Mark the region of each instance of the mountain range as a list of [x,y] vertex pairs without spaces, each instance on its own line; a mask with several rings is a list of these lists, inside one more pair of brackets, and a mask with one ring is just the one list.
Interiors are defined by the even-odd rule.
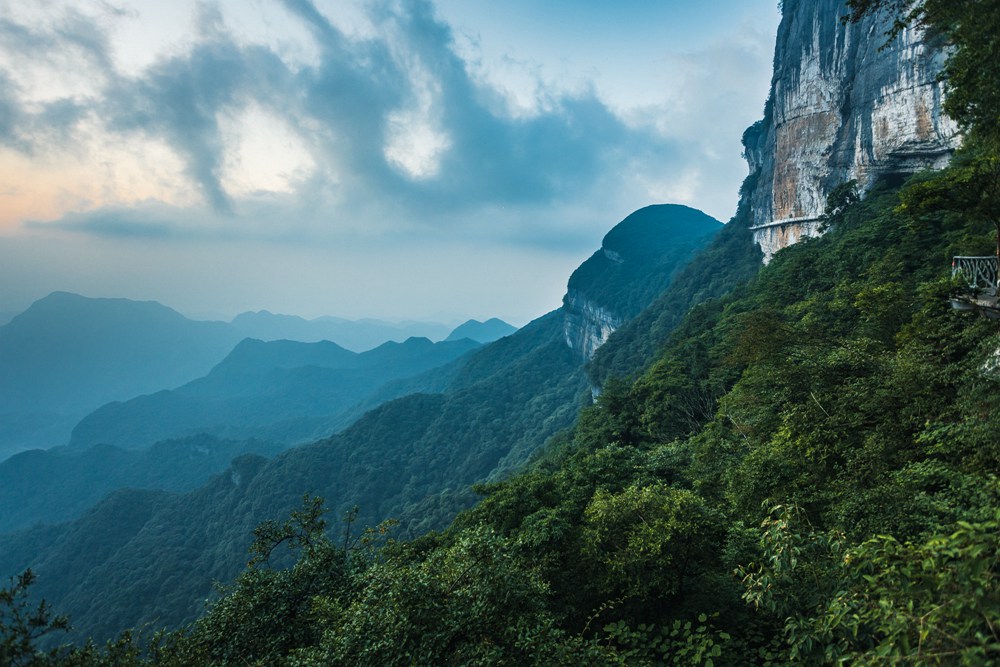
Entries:
[[73,430],[68,446],[76,450],[99,444],[109,444],[125,448],[145,448],[160,440],[200,433],[238,439],[256,437],[289,445],[323,438],[347,426],[357,414],[353,408],[379,390],[384,397],[390,396],[385,384],[421,374],[453,361],[481,344],[466,338],[432,344],[427,338],[411,338],[402,343],[389,342],[363,353],[353,353],[331,342],[304,343],[284,340],[266,342],[246,338],[206,375],[172,390],[164,390],[125,401],[107,404],[83,418]]
[[[235,459],[231,467],[200,488],[176,495],[160,490],[118,492],[68,524],[25,529],[0,538],[0,572],[13,572],[30,563],[40,576],[39,593],[74,616],[80,633],[105,638],[128,626],[150,622],[173,625],[196,616],[214,580],[227,581],[243,566],[251,527],[264,520],[281,518],[297,506],[305,492],[324,496],[336,516],[358,506],[357,523],[370,526],[390,516],[399,519],[403,535],[416,536],[443,526],[476,499],[470,488],[474,483],[502,479],[520,469],[551,437],[570,426],[591,395],[582,360],[565,336],[569,310],[562,306],[513,333],[442,365],[383,386],[384,397],[400,396],[378,405],[341,433],[285,451],[272,460],[251,454]],[[334,367],[376,358],[418,345],[427,350],[468,349],[476,344],[466,339],[432,345],[429,340],[387,345],[360,356],[328,344],[244,341],[208,375],[181,388],[107,406],[87,418],[74,433],[75,447],[86,447],[108,438],[91,434],[116,433],[117,443],[139,442],[138,430],[161,429],[160,436],[179,424],[192,433],[197,421],[182,422],[197,411],[174,410],[186,401],[228,392],[229,398],[202,414],[230,414],[232,427],[246,430],[215,434],[246,437],[256,428],[273,435],[282,430],[271,404],[302,407]],[[690,209],[665,207],[643,234],[659,235],[667,253],[674,238],[684,239],[685,249],[670,266],[656,253],[629,255],[629,289],[620,291],[622,313],[641,306],[655,292],[645,284],[675,273],[694,251],[688,232]],[[69,569],[67,563],[93,536],[100,536],[103,547]],[[293,380],[310,388],[282,404]],[[627,238],[635,225],[633,218],[618,231]],[[711,233],[695,234],[703,246],[711,241]],[[594,291],[601,276],[580,285]],[[607,304],[615,308],[614,291],[608,292]],[[115,519],[128,505],[127,520]],[[707,226],[718,233],[722,224]]]
[[156,302],[139,302],[122,299],[92,299],[58,291],[38,301],[0,328],[0,458],[23,449],[50,447],[65,444],[72,428],[80,418],[107,402],[126,399],[168,387],[175,387],[207,373],[242,337],[225,323],[192,321]]
[[[0,324],[0,461],[19,451],[65,445],[78,421],[106,403],[126,401],[142,395],[176,389],[205,375],[249,334],[260,334],[263,340],[319,341],[334,336],[367,351],[392,340],[404,344],[409,338],[425,336],[456,341],[455,329],[442,324],[413,322],[394,324],[373,320],[352,321],[334,318],[311,320],[262,312],[241,314],[230,323],[194,321],[159,303],[122,299],[90,298],[65,292],[55,292],[35,302],[25,311]],[[498,319],[485,326],[472,320],[458,327],[482,344],[515,330]],[[340,403],[370,402],[366,387],[377,380],[373,375],[360,383],[357,396],[351,397],[348,389],[341,393]],[[409,373],[403,368],[400,373],[382,373],[386,381]],[[427,369],[427,364],[412,367],[413,373]],[[294,440],[298,433],[281,441]]]
[[498,318],[491,318],[483,322],[473,319],[468,320],[456,328],[447,336],[446,341],[453,341],[465,338],[482,343],[489,343],[514,333],[518,329]]
[[232,319],[231,324],[242,336],[265,341],[288,340],[307,342],[332,341],[344,348],[356,352],[363,352],[389,341],[400,342],[415,337],[438,341],[444,339],[453,331],[453,327],[441,323],[409,321],[394,323],[373,319],[350,320],[328,316],[308,320],[297,316],[276,314],[264,310],[253,312],[244,312]]
[[[559,665],[993,664],[1000,655],[1000,544],[998,332],[992,306],[948,267],[955,253],[987,259],[998,237],[981,213],[1000,199],[994,67],[1000,15],[987,3],[784,0],[765,118],[743,136],[749,167],[736,216],[721,228],[689,208],[664,206],[641,209],[611,230],[598,251],[571,278],[562,306],[517,331],[429,370],[391,381],[364,402],[372,407],[342,432],[274,454],[244,453],[203,484],[172,472],[175,490],[117,488],[72,520],[0,535],[0,575],[32,567],[39,578],[31,592],[74,618],[76,638],[108,638],[131,626],[140,634],[197,620],[150,642],[127,633],[103,655],[94,645],[53,655],[89,665],[285,664],[334,665],[474,664]],[[256,341],[216,369],[258,390],[257,377],[346,356],[342,348],[276,345]],[[130,458],[151,453],[178,461],[186,452],[247,446],[200,434],[142,451],[91,447],[142,481]],[[23,490],[36,478],[55,492],[63,466],[15,456],[24,467],[0,478]],[[954,143],[942,110],[959,114],[966,143],[947,166]]]

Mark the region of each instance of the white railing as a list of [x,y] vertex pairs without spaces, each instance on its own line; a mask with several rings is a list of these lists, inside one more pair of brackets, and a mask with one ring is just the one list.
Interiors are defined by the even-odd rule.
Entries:
[[975,257],[971,256],[955,256],[952,263],[952,277],[961,276],[967,283],[971,289],[980,290],[987,289],[996,291],[998,284],[998,258],[994,256]]

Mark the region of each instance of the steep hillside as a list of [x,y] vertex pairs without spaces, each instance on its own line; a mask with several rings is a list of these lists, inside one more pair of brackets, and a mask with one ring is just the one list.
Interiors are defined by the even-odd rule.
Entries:
[[900,179],[919,170],[944,167],[961,140],[956,123],[944,112],[945,86],[941,76],[947,56],[940,39],[927,40],[923,27],[913,26],[887,38],[894,19],[888,10],[874,11],[855,23],[839,20],[850,13],[844,0],[786,0],[777,37],[774,74],[764,118],[747,132],[745,155],[757,182],[749,193],[754,238],[768,260],[778,250],[803,238],[820,234],[828,195],[844,183],[853,183],[864,193],[882,178]]
[[185,492],[201,486],[213,475],[227,469],[233,458],[249,453],[272,456],[285,449],[281,444],[257,440],[244,441],[222,440],[202,433],[182,439],[162,441],[145,450],[127,450],[103,444],[83,451],[73,451],[63,448],[22,452],[0,463],[0,532],[14,531],[40,523],[53,524],[76,518],[114,490],[125,488],[146,489]]
[[[552,439],[525,471],[478,487],[484,498],[443,532],[397,542],[386,524],[362,534],[329,529],[320,500],[306,497],[286,521],[267,522],[256,531],[247,568],[198,621],[157,641],[146,655],[152,664],[438,665],[814,665],[837,664],[991,665],[1000,662],[1000,390],[1000,326],[991,307],[953,308],[949,302],[973,289],[948,271],[954,255],[989,255],[1000,239],[1000,73],[994,65],[1000,34],[1000,3],[989,2],[850,0],[861,11],[911,8],[954,46],[948,104],[969,140],[949,167],[900,181],[896,173],[865,184],[866,198],[849,197],[823,210],[824,235],[783,248],[763,267],[750,230],[759,172],[748,178],[737,219],[673,283],[682,293],[659,297],[645,324],[663,323],[652,343],[624,326],[608,341],[607,375],[633,374],[634,382],[607,382],[597,404],[584,409],[574,427]],[[237,534],[250,514],[240,510],[298,478],[312,491],[357,459],[372,470],[362,493],[408,473],[395,460],[356,448],[359,442],[420,443],[404,452],[456,466],[486,464],[523,425],[507,423],[518,414],[455,410],[456,422],[475,438],[500,428],[499,447],[450,450],[434,434],[455,397],[490,392],[525,410],[560,392],[550,383],[533,396],[508,368],[551,383],[564,363],[579,376],[578,357],[561,345],[558,312],[471,356],[445,394],[413,396],[385,405],[336,438],[284,454],[270,464],[254,456],[236,460],[231,471],[158,513],[150,495],[120,493],[66,528],[37,528],[0,540],[0,568],[24,567],[48,544],[53,561],[41,563],[54,587],[40,591],[83,613],[85,626],[107,634],[106,614],[120,606],[135,618],[150,618],[157,604],[170,604],[172,619],[191,613],[191,581],[237,555]],[[81,648],[68,664],[135,665],[144,643],[126,638],[106,656]],[[842,3],[816,2],[814,26],[837,35]],[[95,576],[71,580],[65,575],[72,552]],[[441,482],[437,465],[420,470],[408,483]],[[795,18],[809,3],[785,1],[783,16]],[[418,502],[419,509],[441,506],[447,491]],[[147,573],[166,554],[165,580]],[[869,33],[880,36],[892,17],[882,14]],[[680,313],[699,291],[710,298]]]
[[754,244],[748,228],[749,210],[745,194],[754,181],[752,176],[745,181],[739,210],[736,215],[693,259],[674,274],[667,287],[648,307],[613,333],[605,345],[598,349],[588,366],[588,374],[594,387],[602,387],[610,379],[633,378],[652,362],[674,329],[692,307],[723,296],[755,275],[761,269],[761,253]]
[[962,140],[956,123],[945,114],[945,85],[941,78],[947,53],[941,39],[925,39],[925,30],[917,25],[887,37],[895,19],[887,8],[871,12],[856,23],[843,21],[851,12],[843,0],[789,0],[782,4],[782,18],[776,41],[772,83],[763,119],[746,130],[742,142],[750,173],[742,187],[739,212],[707,249],[680,271],[658,301],[607,341],[590,363],[589,373],[596,387],[614,377],[633,377],[648,364],[690,307],[721,296],[756,273],[760,259],[767,261],[779,250],[805,238],[817,236],[826,228],[828,199],[839,187],[864,194],[882,178],[897,182],[921,169],[943,167]]
[[[96,526],[94,516],[85,516],[66,526],[67,533],[78,535],[84,522],[117,546],[90,567],[62,571],[58,555],[76,547],[50,531],[25,532],[0,541],[0,563],[34,563],[47,582],[38,589],[73,615],[81,633],[105,637],[122,628],[152,621],[174,624],[191,619],[211,589],[211,579],[230,580],[244,565],[249,526],[286,515],[299,504],[303,493],[321,494],[339,515],[357,504],[359,524],[371,525],[392,516],[400,521],[402,534],[413,537],[446,525],[457,512],[473,503],[472,484],[503,478],[520,469],[549,438],[572,424],[581,408],[591,400],[581,358],[565,342],[565,310],[559,309],[437,371],[420,372],[408,349],[416,345],[428,352],[476,345],[467,339],[433,345],[429,341],[389,344],[358,356],[331,344],[245,341],[208,376],[179,389],[104,407],[83,421],[75,433],[76,442],[119,442],[124,446],[176,433],[205,429],[225,418],[230,427],[219,435],[268,433],[278,438],[310,422],[274,416],[315,406],[327,411],[336,398],[322,381],[336,375],[338,391],[375,359],[374,369],[409,370],[411,377],[386,384],[368,398],[391,398],[404,391],[422,391],[376,407],[344,432],[314,444],[292,449],[270,462],[240,458],[233,471],[192,492],[174,497],[141,530],[121,536],[114,525]],[[692,211],[668,225],[637,224],[620,227],[611,239],[628,256],[627,270],[601,298],[607,306],[626,314],[647,303],[663,280],[664,255],[677,261],[699,241],[705,244],[719,224]],[[125,589],[150,601],[141,610],[133,603],[109,604]],[[164,579],[193,563],[203,564],[170,581],[170,595],[162,596]],[[207,404],[202,398],[223,391],[228,398]],[[184,532],[181,549],[170,542]],[[352,359],[359,367],[343,369]],[[343,414],[357,417],[357,407]],[[685,252],[674,252],[675,240]]]
[[[403,664],[414,654],[425,664],[446,664],[456,656],[473,661],[532,665],[761,664],[993,663],[1000,654],[998,577],[1000,506],[996,356],[1000,335],[996,321],[950,308],[946,296],[954,290],[944,258],[956,251],[978,251],[994,239],[954,208],[910,217],[900,213],[900,193],[875,187],[866,201],[843,210],[828,236],[784,250],[747,285],[689,312],[647,372],[631,385],[615,384],[527,472],[482,488],[485,499],[443,532],[409,543],[389,542],[377,553],[325,535],[316,503],[306,501],[289,522],[258,532],[257,558],[210,613],[167,643],[162,664],[224,664],[239,656],[274,662],[291,655],[304,664],[361,665]],[[438,399],[427,396],[397,433],[420,438]],[[288,534],[299,543],[294,566],[272,548]],[[931,179],[924,178],[901,195],[911,205]]]
[[[359,506],[358,524],[371,525],[391,516],[400,519],[404,534],[412,536],[446,525],[456,511],[471,503],[470,485],[518,468],[544,440],[572,424],[586,394],[582,369],[562,340],[562,315],[556,312],[524,327],[520,332],[473,354],[446,394],[408,396],[376,408],[339,436],[288,451],[271,461],[244,457],[208,485],[155,507],[140,530],[132,524],[99,523],[110,511],[101,506],[55,533],[37,530],[6,536],[0,542],[0,565],[30,563],[42,579],[38,591],[71,613],[82,636],[109,637],[124,627],[155,621],[172,625],[192,619],[211,590],[213,580],[230,581],[245,564],[251,528],[264,520],[281,518],[298,506],[304,493],[323,495],[338,515]],[[62,564],[80,546],[75,539],[89,531],[111,545],[89,559],[87,566],[67,568]],[[148,600],[138,606],[132,599]]]

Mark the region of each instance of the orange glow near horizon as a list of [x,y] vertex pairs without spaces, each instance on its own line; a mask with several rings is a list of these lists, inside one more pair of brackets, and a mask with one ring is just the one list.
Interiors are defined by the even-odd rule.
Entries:
[[156,200],[180,206],[189,205],[198,200],[199,196],[184,174],[182,161],[164,143],[144,140],[127,147],[109,142],[98,143],[81,152],[48,155],[43,159],[8,150],[0,152],[0,228],[0,232],[8,234],[17,232],[26,221],[51,221],[73,212],[82,212],[109,205],[127,205],[149,200]]

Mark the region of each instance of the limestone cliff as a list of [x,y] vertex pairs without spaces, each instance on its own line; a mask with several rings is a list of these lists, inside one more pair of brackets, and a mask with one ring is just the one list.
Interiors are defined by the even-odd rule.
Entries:
[[601,247],[573,273],[569,280],[567,293],[563,300],[564,336],[567,344],[584,360],[588,360],[618,327],[641,311],[665,288],[676,271],[689,261],[722,227],[722,223],[699,211],[682,205],[653,205],[636,211],[612,229],[604,238]]
[[827,193],[840,184],[854,179],[863,193],[882,177],[892,177],[946,164],[960,140],[956,124],[942,112],[943,85],[938,78],[947,55],[941,45],[932,43],[921,30],[907,29],[888,41],[891,19],[887,13],[876,13],[856,24],[845,24],[841,19],[847,12],[844,0],[785,0],[776,42],[774,73],[764,118],[744,134],[745,155],[750,167],[752,188],[748,194],[755,240],[761,247],[766,261],[779,249],[820,232],[820,217],[824,213]]
[[564,333],[567,344],[585,360],[589,360],[597,350],[622,323],[623,319],[620,315],[589,300],[585,294],[576,290],[568,290],[563,302],[564,318]]

